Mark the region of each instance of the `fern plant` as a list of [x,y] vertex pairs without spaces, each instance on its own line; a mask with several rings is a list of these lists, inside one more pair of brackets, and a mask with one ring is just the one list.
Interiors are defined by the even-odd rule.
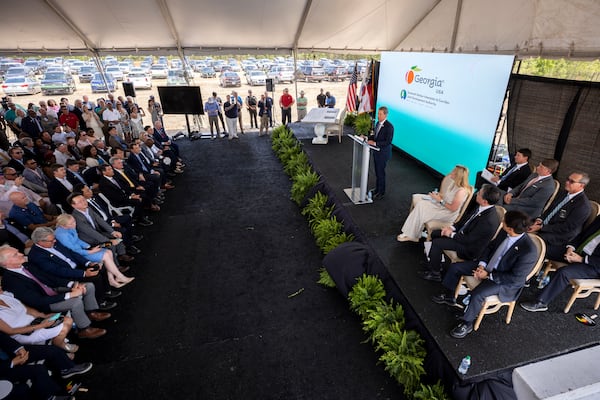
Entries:
[[372,121],[371,116],[367,113],[361,113],[355,118],[354,125],[355,133],[358,135],[363,135],[367,136],[371,130],[373,125],[372,126]]
[[354,241],[354,235],[346,233],[347,232],[343,232],[335,235],[329,238],[325,244],[321,249],[324,254],[328,254],[332,250],[339,246],[340,244]]
[[300,170],[305,169],[309,165],[308,161],[308,157],[305,152],[301,151],[296,154],[292,154],[284,165],[284,170],[288,176],[293,176]]
[[282,147],[278,153],[278,156],[285,169],[285,167],[289,163],[290,159],[303,152],[300,146],[297,142],[293,145],[288,147]]
[[319,269],[319,280],[316,282],[327,287],[331,287],[332,288],[336,287],[336,285],[334,281],[330,275],[324,267],[323,267]]
[[286,126],[282,125],[280,125],[272,130],[271,134],[271,138],[272,140],[277,139],[279,138],[281,134],[290,132],[288,128]]
[[369,310],[375,310],[377,306],[385,302],[386,293],[383,284],[379,278],[371,275],[363,274],[358,280],[349,293],[350,308],[358,314],[361,318],[365,319],[368,314]]
[[381,340],[385,332],[393,329],[404,330],[405,322],[404,310],[401,305],[391,303],[383,302],[373,310],[369,310],[366,317],[362,323],[364,331],[370,335],[370,339],[373,344]]
[[354,113],[347,113],[344,120],[344,124],[345,126],[354,127],[354,122],[356,118],[357,115]]
[[342,232],[343,226],[341,222],[340,223],[335,216],[330,218],[326,219],[319,220],[316,224],[313,231],[315,238],[317,246],[322,249],[324,248],[329,240],[336,235]]
[[316,185],[319,181],[319,177],[313,170],[309,168],[303,171],[300,171],[292,177],[293,181],[291,192],[291,197],[293,201],[300,205],[310,189]]
[[435,385],[425,385],[421,384],[419,389],[413,393],[413,399],[418,400],[451,400],[446,393],[444,387],[439,380]]
[[328,196],[318,191],[313,197],[309,199],[308,203],[302,211],[302,215],[307,217],[310,229],[314,234],[314,229],[317,223],[321,220],[330,218],[333,211],[334,207],[333,205],[327,207],[327,203],[329,200]]

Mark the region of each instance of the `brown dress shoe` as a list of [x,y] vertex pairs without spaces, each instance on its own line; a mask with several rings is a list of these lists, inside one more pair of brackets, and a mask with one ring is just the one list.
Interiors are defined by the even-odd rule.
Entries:
[[102,336],[106,334],[107,330],[103,329],[91,327],[90,327],[83,329],[78,332],[78,338],[94,339]]
[[118,260],[124,262],[132,262],[135,258],[132,256],[125,254],[118,257]]
[[89,319],[95,321],[102,321],[107,319],[111,317],[111,314],[107,312],[93,311],[94,312],[89,312],[88,315]]

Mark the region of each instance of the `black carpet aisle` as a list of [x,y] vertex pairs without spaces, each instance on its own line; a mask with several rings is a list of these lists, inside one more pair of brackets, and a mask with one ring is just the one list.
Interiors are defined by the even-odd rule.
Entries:
[[[176,179],[176,188],[170,192],[161,212],[153,217],[156,225],[142,230],[146,240],[140,243],[143,252],[136,260],[132,270],[137,279],[125,288],[112,320],[99,324],[110,332],[101,339],[83,342],[76,359],[94,361],[94,370],[82,379],[89,392],[77,395],[77,399],[232,399],[403,399],[402,390],[377,363],[377,356],[371,345],[365,344],[358,317],[349,311],[348,304],[336,291],[316,284],[322,257],[297,206],[289,198],[290,182],[270,149],[270,140],[253,134],[244,135],[237,141],[220,140],[178,141],[188,164],[187,172]],[[304,289],[296,297],[287,296]]]

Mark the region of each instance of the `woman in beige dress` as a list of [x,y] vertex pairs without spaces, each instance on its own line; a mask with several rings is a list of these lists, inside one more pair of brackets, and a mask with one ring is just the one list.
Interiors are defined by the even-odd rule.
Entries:
[[431,192],[426,195],[420,194],[413,194],[413,208],[406,220],[402,228],[402,233],[397,236],[397,240],[401,242],[408,241],[418,242],[425,225],[428,221],[435,220],[441,220],[450,223],[454,222],[460,211],[463,204],[470,194],[471,188],[468,182],[469,171],[466,167],[458,165],[443,180],[440,192]]
[[103,124],[101,123],[100,119],[97,114],[93,111],[88,109],[87,107],[83,107],[83,112],[82,116],[85,122],[88,129],[92,128],[94,132],[94,137],[99,139],[104,140],[104,136],[102,128]]

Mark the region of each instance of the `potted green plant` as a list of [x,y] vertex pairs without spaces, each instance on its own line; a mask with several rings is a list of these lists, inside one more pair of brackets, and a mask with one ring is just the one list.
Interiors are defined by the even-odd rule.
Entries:
[[356,135],[364,136],[368,136],[372,129],[373,123],[370,114],[366,113],[362,113],[357,116],[354,121],[354,127]]

